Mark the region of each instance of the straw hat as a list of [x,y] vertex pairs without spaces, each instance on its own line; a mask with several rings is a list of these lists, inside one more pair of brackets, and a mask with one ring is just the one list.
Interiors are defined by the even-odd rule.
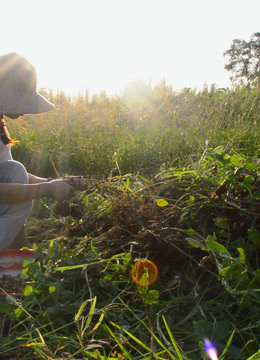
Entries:
[[35,68],[23,57],[16,53],[10,53],[0,57],[0,114],[6,115],[11,114],[34,114],[44,112],[53,109],[54,105],[47,100],[35,90],[37,81]]

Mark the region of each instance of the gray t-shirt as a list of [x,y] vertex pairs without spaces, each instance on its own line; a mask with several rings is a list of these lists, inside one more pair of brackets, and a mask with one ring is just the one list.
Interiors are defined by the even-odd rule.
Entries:
[[[6,203],[0,202],[0,250],[4,249],[8,249],[9,246],[13,241],[24,225],[29,215],[30,210],[32,205],[32,201],[28,201],[21,203]],[[11,149],[11,145],[5,145],[0,138],[0,183],[17,183],[28,184],[28,175],[25,168],[19,162],[12,160]]]

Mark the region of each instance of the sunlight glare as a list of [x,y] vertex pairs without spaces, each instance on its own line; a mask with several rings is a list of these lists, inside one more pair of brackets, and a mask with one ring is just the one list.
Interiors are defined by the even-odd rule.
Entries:
[[205,346],[204,349],[206,353],[211,360],[218,360],[217,351],[215,345],[212,343],[206,338],[204,341],[205,342]]
[[[230,85],[229,75],[224,69],[225,61],[222,55],[234,38],[243,35],[249,36],[256,30],[254,24],[258,22],[257,11],[250,13],[250,23],[245,24],[245,10],[233,17],[234,0],[228,2],[221,0],[217,3],[210,4],[205,0],[199,0],[195,3],[191,1],[185,3],[166,0],[162,2],[157,0],[128,1],[114,0],[110,1],[100,0],[93,1],[85,0],[46,0],[42,2],[13,0],[5,3],[2,8],[2,27],[6,31],[1,40],[1,54],[14,51],[27,58],[37,69],[39,87],[58,89],[73,93],[89,89],[93,94],[104,90],[110,93],[119,93],[131,82],[141,77],[146,81],[156,84],[164,78],[177,90],[185,87],[202,88],[205,82],[209,84],[216,83],[220,86]],[[12,24],[8,15],[12,14]],[[241,29],[241,17],[244,24]],[[232,19],[233,25],[229,24]]]

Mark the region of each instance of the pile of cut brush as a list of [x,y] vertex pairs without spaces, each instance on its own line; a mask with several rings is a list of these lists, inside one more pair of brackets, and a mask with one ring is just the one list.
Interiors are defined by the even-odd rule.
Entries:
[[85,179],[90,184],[87,190],[69,202],[56,203],[54,207],[48,209],[53,228],[51,232],[47,219],[33,219],[29,228],[29,234],[33,240],[37,239],[38,243],[46,239],[53,239],[53,232],[66,241],[66,245],[73,248],[74,244],[83,239],[93,239],[100,252],[105,251],[106,256],[115,254],[122,251],[130,251],[141,257],[148,257],[159,263],[170,264],[173,260],[176,266],[188,257],[193,258],[199,263],[210,252],[204,243],[209,235],[232,252],[240,246],[245,246],[251,255],[259,244],[254,242],[252,234],[259,231],[260,198],[259,161],[255,158],[246,158],[238,154],[231,156],[222,152],[224,148],[220,147],[203,156],[197,169],[168,169],[149,180],[141,176],[130,174],[107,179],[102,181]]

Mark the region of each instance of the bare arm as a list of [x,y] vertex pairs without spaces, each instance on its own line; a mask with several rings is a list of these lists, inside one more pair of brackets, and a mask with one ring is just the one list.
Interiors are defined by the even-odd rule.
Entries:
[[75,190],[72,186],[61,180],[52,180],[54,181],[31,184],[26,184],[0,183],[0,202],[7,203],[18,203],[40,198],[48,197],[58,201],[68,199],[73,196]]
[[[65,176],[55,180],[62,180],[68,184],[74,187],[75,190],[83,190],[86,188],[86,184],[83,183],[83,177],[81,176]],[[46,178],[39,177],[31,174],[28,174],[29,178],[29,184],[36,184],[45,183],[49,180]]]
[[38,177],[34,175],[30,174],[28,174],[29,178],[29,184],[36,184],[43,183],[47,182],[47,179],[46,178]]

